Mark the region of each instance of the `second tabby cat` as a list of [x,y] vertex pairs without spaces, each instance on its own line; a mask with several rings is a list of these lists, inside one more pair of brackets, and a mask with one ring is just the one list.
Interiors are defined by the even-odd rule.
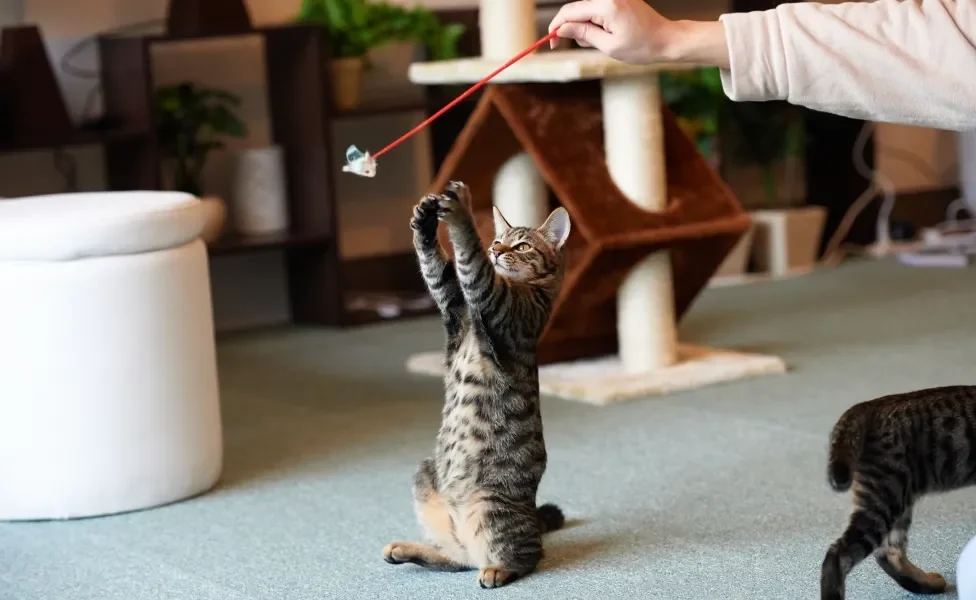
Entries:
[[[560,509],[552,505],[536,506],[536,494],[547,463],[540,408],[536,344],[546,326],[563,277],[562,249],[571,230],[567,212],[559,207],[539,229],[510,226],[499,211],[495,211],[496,240],[486,253],[473,223],[467,187],[453,182],[443,195],[424,198],[416,208],[411,224],[422,274],[443,317],[446,334],[445,402],[433,457],[422,460],[415,477],[413,493],[416,514],[431,543],[393,541],[383,550],[384,559],[392,564],[413,563],[433,569],[452,571],[479,569],[478,580],[483,588],[497,588],[533,571],[542,557],[542,533],[560,528],[565,520]],[[438,221],[445,222],[454,249],[455,261],[444,260],[437,238]]]
[[908,531],[911,525],[913,505],[923,495],[957,489],[976,483],[976,386],[954,386],[927,389],[879,398],[853,406],[840,417],[831,434],[828,468],[829,484],[837,491],[853,490],[853,508],[846,530],[830,547],[821,566],[821,600],[844,600],[846,575],[861,561],[873,553],[878,565],[903,588],[913,593],[934,594],[946,591],[946,582],[940,574],[924,572],[912,563],[907,556]]

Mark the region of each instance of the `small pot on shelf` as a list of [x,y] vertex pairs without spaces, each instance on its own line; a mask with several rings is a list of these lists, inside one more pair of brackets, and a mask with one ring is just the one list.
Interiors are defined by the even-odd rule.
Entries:
[[286,231],[290,227],[284,150],[279,145],[244,149],[237,154],[233,186],[233,206],[231,210],[234,228],[237,233],[256,236],[280,233]]
[[200,202],[204,210],[204,225],[199,237],[207,246],[211,246],[224,234],[228,219],[228,207],[226,201],[219,196],[203,193],[201,184],[195,178],[188,178],[182,174],[175,178],[173,169],[166,169],[163,175],[163,189],[173,190],[195,196]]
[[358,108],[361,102],[365,64],[364,58],[360,57],[331,59],[329,66],[333,98],[336,109],[343,111],[349,111]]
[[820,245],[826,219],[826,210],[823,206],[809,205],[794,207],[758,210],[751,213],[755,227],[755,239],[753,247],[753,259],[759,271],[775,276],[783,276],[815,267],[818,258]]
[[220,238],[224,231],[227,220],[227,206],[223,199],[217,196],[203,196],[199,198],[205,210],[205,224],[200,236],[204,243],[209,246],[215,243]]

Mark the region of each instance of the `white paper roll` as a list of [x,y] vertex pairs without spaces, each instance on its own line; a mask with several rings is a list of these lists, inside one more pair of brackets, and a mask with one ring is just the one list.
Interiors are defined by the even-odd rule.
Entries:
[[536,26],[536,8],[534,0],[481,0],[479,14],[482,54],[484,58],[508,60],[537,41]]
[[[623,194],[642,209],[661,212],[667,205],[666,169],[657,74],[603,79],[602,94],[606,155],[611,176]],[[677,340],[672,278],[669,253],[662,251],[649,256],[630,273],[618,292],[618,339],[620,356],[625,369],[632,372],[646,372],[672,365],[677,361]]]
[[242,234],[257,235],[280,232],[288,229],[289,223],[283,152],[278,146],[245,150],[238,155],[234,184],[234,195],[232,211],[235,229]]

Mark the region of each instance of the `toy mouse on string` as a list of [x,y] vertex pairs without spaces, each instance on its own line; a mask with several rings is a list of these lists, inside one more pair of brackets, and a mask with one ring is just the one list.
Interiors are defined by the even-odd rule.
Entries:
[[368,152],[361,151],[354,145],[349,146],[346,152],[346,159],[347,163],[342,170],[362,177],[372,178],[376,176],[377,170],[377,161],[380,157],[428,126],[432,122],[485,85],[497,75],[526,56],[530,54],[557,36],[558,31],[554,31],[520,53],[470,88],[446,106],[404,135],[373,155]]
[[347,164],[343,167],[343,171],[352,173],[363,177],[372,178],[376,175],[376,158],[369,155],[369,152],[361,152],[354,144],[346,150],[346,158]]

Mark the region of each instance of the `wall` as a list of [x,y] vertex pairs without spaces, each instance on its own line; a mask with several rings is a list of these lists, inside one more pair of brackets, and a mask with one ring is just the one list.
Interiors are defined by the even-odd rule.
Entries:
[[[421,194],[431,176],[425,135],[384,158],[381,177],[371,181],[347,176],[338,178],[339,208],[343,230],[340,245],[346,257],[364,256],[409,248],[409,231],[404,225],[412,203]],[[190,78],[239,93],[244,100],[243,111],[251,129],[249,139],[231,144],[231,148],[267,144],[268,138],[260,47],[254,39],[195,43],[169,48],[157,55],[157,77],[164,83]],[[63,0],[0,0],[0,21],[14,19],[21,10],[25,21],[40,24],[56,66],[64,52],[78,41],[96,33],[143,21],[163,19],[166,0],[90,0],[70,3]],[[280,255],[273,253],[257,256],[220,258],[214,261],[214,295],[217,326],[226,329],[288,320]],[[879,131],[879,170],[893,181],[900,192],[955,184],[955,136],[949,133],[881,124]],[[0,195],[12,196],[62,191],[63,182],[48,152],[0,157]],[[348,144],[377,149],[418,122],[420,115],[380,117],[344,123],[337,131],[334,150],[339,157]],[[405,72],[411,53],[401,48],[387,48],[375,54],[376,68],[367,81],[368,99],[381,102],[384,98],[419,92],[406,81]],[[654,5],[669,17],[713,19],[728,8],[725,0],[702,0],[690,8],[686,0],[657,0]],[[256,24],[280,22],[294,14],[299,0],[248,0],[249,9]],[[78,163],[78,184],[83,189],[101,189],[101,152],[96,148],[71,150]],[[73,115],[81,118],[93,81],[58,74]],[[233,164],[230,155],[215,157],[206,174],[207,191],[227,195]],[[98,60],[90,46],[73,61],[75,65],[93,69]],[[475,6],[478,0],[424,0],[431,7]],[[896,150],[908,150],[917,156],[917,166],[905,165]]]

